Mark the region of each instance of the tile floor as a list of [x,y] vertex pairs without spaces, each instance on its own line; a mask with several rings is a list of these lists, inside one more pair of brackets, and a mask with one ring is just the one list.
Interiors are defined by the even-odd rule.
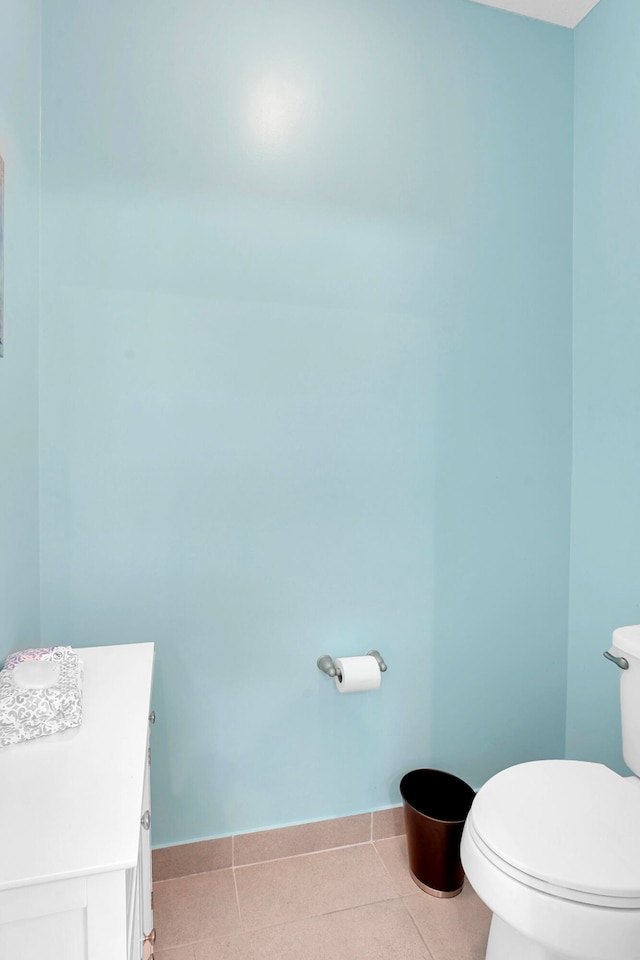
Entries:
[[155,960],[483,960],[491,915],[467,882],[459,897],[438,900],[421,891],[409,877],[405,836],[400,836],[338,848],[154,882],[154,917],[157,934]]

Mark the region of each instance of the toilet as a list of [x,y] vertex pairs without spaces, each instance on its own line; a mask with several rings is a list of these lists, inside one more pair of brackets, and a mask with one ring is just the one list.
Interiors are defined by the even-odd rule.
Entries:
[[640,960],[640,738],[640,625],[615,629],[609,657],[621,667],[620,679],[623,750],[625,762],[636,776],[621,776],[600,763],[565,760],[547,760],[524,763],[505,769],[488,781],[478,792],[467,818],[461,842],[461,860],[467,879],[493,913],[485,960]]

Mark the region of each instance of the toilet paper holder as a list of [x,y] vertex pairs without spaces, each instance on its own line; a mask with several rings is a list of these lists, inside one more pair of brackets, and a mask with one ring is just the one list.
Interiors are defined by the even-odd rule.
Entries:
[[[330,677],[337,677],[341,680],[341,675],[339,670],[330,655],[323,655],[317,659],[317,667],[324,672]],[[387,666],[380,653],[376,650],[369,650],[366,656],[372,656],[377,661],[381,673],[387,671]]]

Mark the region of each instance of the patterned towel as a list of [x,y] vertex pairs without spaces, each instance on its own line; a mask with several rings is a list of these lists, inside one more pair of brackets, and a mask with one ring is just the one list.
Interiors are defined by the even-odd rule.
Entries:
[[[0,747],[6,746],[59,732],[80,725],[82,718],[82,662],[71,647],[29,648],[9,656],[0,672]],[[45,687],[26,687],[18,683],[14,677],[13,672],[17,665],[30,660],[52,661],[59,668],[55,684]]]

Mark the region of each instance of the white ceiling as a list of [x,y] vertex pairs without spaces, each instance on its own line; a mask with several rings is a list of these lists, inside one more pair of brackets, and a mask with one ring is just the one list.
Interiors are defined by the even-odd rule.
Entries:
[[473,0],[473,1],[533,18],[543,20],[567,27],[575,27],[600,0]]

